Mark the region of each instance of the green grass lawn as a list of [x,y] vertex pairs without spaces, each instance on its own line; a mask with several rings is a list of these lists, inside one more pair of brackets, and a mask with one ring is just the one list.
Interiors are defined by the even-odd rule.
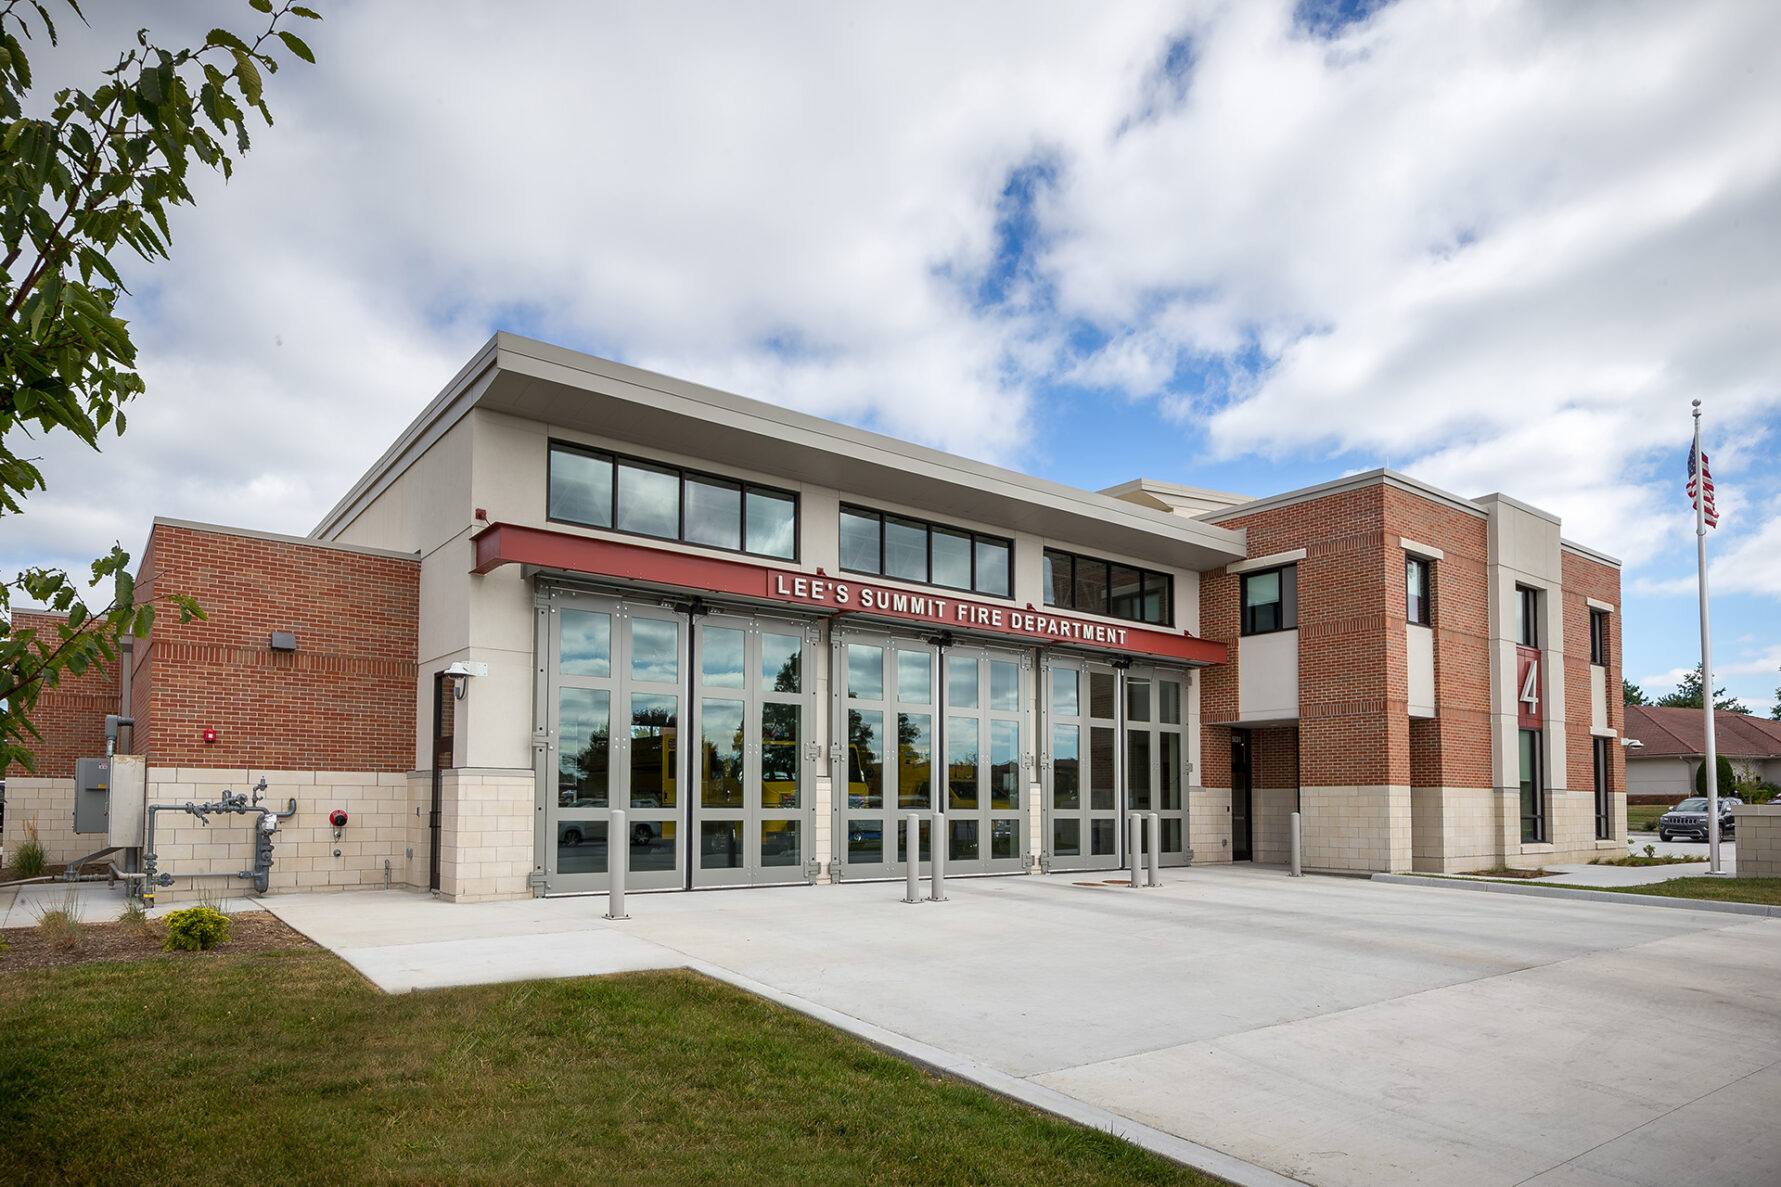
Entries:
[[94,1183],[733,1183],[1208,1184],[1217,1182],[1098,1132],[1060,1122],[978,1089],[919,1069],[789,1011],[688,973],[668,972],[383,995],[328,953],[294,953],[8,971],[0,967],[0,1184]]
[[1781,905],[1781,879],[1763,878],[1688,877],[1649,885],[1612,888],[1628,893],[1677,898],[1687,898],[1772,905]]
[[[1750,903],[1762,905],[1781,905],[1781,879],[1745,878],[1684,877],[1653,884],[1625,886],[1606,886],[1571,884],[1557,885],[1554,889],[1585,890],[1664,897]],[[1500,878],[1461,878],[1449,875],[1423,874],[1414,876],[1456,881],[1489,882],[1508,885],[1530,885],[1526,882]]]
[[1629,835],[1643,831],[1655,831],[1657,821],[1670,807],[1663,805],[1629,805],[1627,809],[1628,822],[1627,826]]

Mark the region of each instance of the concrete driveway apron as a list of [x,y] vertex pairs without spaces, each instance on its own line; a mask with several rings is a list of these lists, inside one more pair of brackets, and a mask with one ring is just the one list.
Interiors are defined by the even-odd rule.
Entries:
[[1232,1178],[1262,1183],[1280,1175],[1318,1184],[1776,1184],[1781,1171],[1781,919],[1459,892],[1230,867],[1171,872],[1160,888],[1135,891],[1091,875],[953,880],[946,903],[903,904],[901,883],[630,897],[630,922],[606,922],[603,897],[455,906],[401,893],[279,897],[265,905],[390,989],[691,965],[1031,1101],[1100,1124]]

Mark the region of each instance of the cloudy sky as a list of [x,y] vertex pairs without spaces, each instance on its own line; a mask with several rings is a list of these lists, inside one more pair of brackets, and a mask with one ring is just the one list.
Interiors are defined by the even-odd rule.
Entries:
[[[149,392],[102,454],[41,442],[50,488],[0,530],[0,566],[82,564],[114,541],[138,549],[155,514],[304,534],[493,330],[512,330],[1094,489],[1139,476],[1262,495],[1384,464],[1465,496],[1499,490],[1562,515],[1567,536],[1624,558],[1626,671],[1655,694],[1698,660],[1692,517],[1682,492],[1692,398],[1702,399],[1723,524],[1710,538],[1716,666],[1729,689],[1766,714],[1781,677],[1781,86],[1781,6],[1738,0],[1644,3],[1395,0],[856,5],[309,0],[327,19],[301,28],[320,64],[289,63],[268,88],[275,117],[228,185],[207,177],[176,223],[173,262],[130,271],[132,318]],[[87,1],[92,26],[34,54],[41,74],[79,78],[145,21],[169,44],[215,23],[254,27],[245,3]]]

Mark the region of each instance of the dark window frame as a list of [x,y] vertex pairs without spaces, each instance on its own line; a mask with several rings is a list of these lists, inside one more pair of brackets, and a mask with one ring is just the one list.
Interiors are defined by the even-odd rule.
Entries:
[[1542,729],[1520,729],[1518,739],[1518,767],[1520,759],[1520,736],[1532,736],[1531,770],[1527,781],[1531,786],[1531,812],[1524,807],[1520,813],[1521,825],[1520,835],[1522,844],[1538,844],[1547,842],[1546,801],[1546,789],[1544,775],[1544,738]]
[[[582,528],[641,539],[673,542],[693,547],[756,557],[792,564],[800,563],[802,512],[800,492],[722,474],[681,466],[659,460],[552,438],[548,441],[546,482],[547,522],[567,524]],[[675,475],[678,487],[677,530],[671,537],[618,528],[619,467],[626,463]],[[613,467],[608,525],[592,524],[554,514],[550,499],[557,453],[566,452],[607,462]],[[739,488],[739,548],[695,542],[686,539],[687,485],[688,479]],[[791,557],[748,549],[748,501],[751,490],[791,501],[793,548]]]
[[1616,740],[1603,737],[1593,737],[1594,780],[1596,840],[1613,840],[1612,819],[1611,752],[1608,748]]
[[1518,632],[1517,641],[1520,645],[1539,648],[1541,632],[1539,628],[1540,590],[1532,587],[1517,585],[1515,589],[1517,598]]
[[[1065,609],[1148,625],[1173,627],[1174,578],[1171,574],[1120,561],[1048,547],[1043,549],[1042,560],[1068,561],[1067,587],[1071,593],[1069,603],[1061,603],[1054,599],[1052,582],[1046,580],[1042,593],[1042,604],[1052,608]],[[1114,566],[1135,571],[1139,574],[1139,590],[1136,598],[1139,611],[1137,615],[1118,614],[1113,611],[1111,574]],[[1107,575],[1105,600],[1099,608],[1080,605],[1077,598],[1077,567],[1082,562],[1103,566]],[[1160,591],[1159,613],[1157,618],[1144,617],[1144,604],[1149,600],[1153,587]]]
[[[1429,558],[1406,552],[1406,589],[1407,595],[1406,618],[1410,624],[1433,627],[1433,609],[1432,602],[1434,562]],[[1414,565],[1420,574],[1419,589],[1420,614],[1416,613],[1408,599],[1408,569]]]
[[[1298,629],[1297,609],[1298,605],[1296,571],[1298,566],[1296,562],[1239,574],[1239,596],[1240,634],[1244,636],[1263,635]],[[1277,624],[1258,629],[1255,616],[1252,611],[1259,608],[1248,606],[1247,589],[1251,580],[1271,575],[1280,574],[1278,604],[1280,608]]]
[[[841,571],[908,584],[914,584],[1003,600],[1013,600],[1015,557],[1014,541],[1009,538],[948,523],[924,519],[916,516],[843,502],[838,514],[877,521],[878,562],[876,570],[852,568],[838,562]],[[908,525],[920,526],[924,531],[926,579],[890,575],[885,571],[886,519],[894,519]],[[934,533],[936,529],[968,538],[970,546],[970,583],[968,588],[933,581]],[[997,593],[984,589],[978,566],[978,546],[980,542],[998,546],[1006,550],[1007,570],[1004,575],[1007,592]]]
[[1591,652],[1590,661],[1592,665],[1607,667],[1609,660],[1608,635],[1608,612],[1590,606],[1590,642]]

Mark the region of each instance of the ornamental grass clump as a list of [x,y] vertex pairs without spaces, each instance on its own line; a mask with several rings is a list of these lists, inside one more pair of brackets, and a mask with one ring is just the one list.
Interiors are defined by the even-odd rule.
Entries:
[[162,947],[166,951],[207,951],[229,940],[230,923],[226,915],[208,906],[199,906],[169,913],[165,918],[169,934]]
[[12,860],[13,869],[19,878],[34,878],[41,874],[46,864],[46,857],[34,820],[26,819],[23,828],[25,836]]
[[140,901],[132,899],[127,901],[116,921],[127,931],[135,935],[145,936],[151,933],[152,927],[146,909]]
[[81,922],[78,899],[74,891],[70,890],[58,905],[38,911],[38,928],[50,945],[65,951],[76,951],[84,945],[83,926]]

